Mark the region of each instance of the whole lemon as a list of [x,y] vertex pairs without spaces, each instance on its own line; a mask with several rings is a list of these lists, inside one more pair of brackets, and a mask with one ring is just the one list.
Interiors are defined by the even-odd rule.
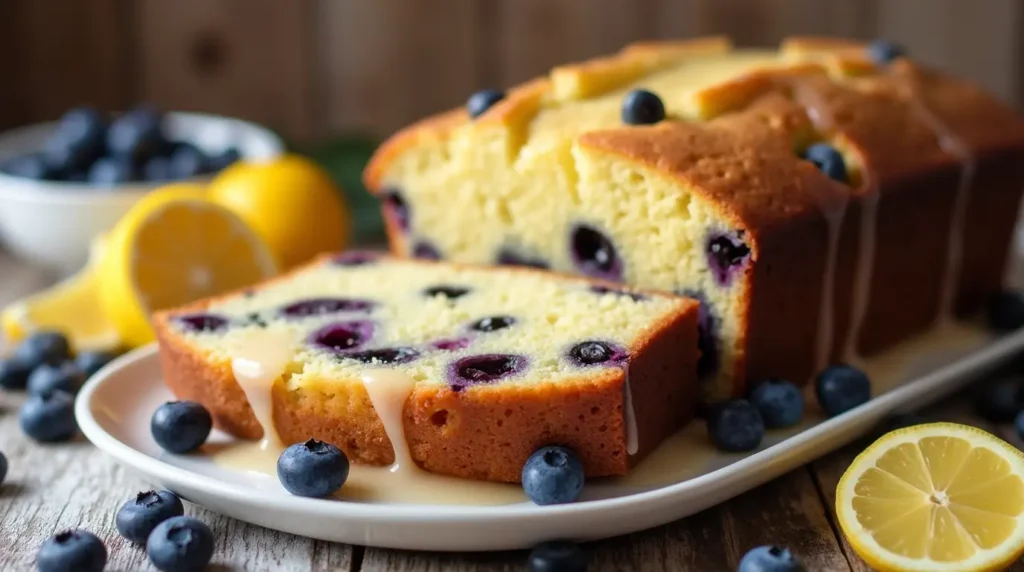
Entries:
[[280,268],[284,270],[305,262],[321,252],[344,250],[351,236],[351,214],[341,192],[326,172],[314,162],[298,155],[288,154],[267,162],[239,162],[223,171],[211,181],[208,187],[208,198],[235,212],[260,236],[270,249]]

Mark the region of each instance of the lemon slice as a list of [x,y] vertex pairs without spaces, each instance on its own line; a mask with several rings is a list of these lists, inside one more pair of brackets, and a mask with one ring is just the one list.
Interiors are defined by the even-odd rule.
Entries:
[[1011,445],[980,429],[952,423],[932,423],[897,430],[883,436],[858,456],[844,474],[837,487],[836,509],[840,526],[855,551],[874,568],[880,570],[969,571],[1002,569],[1024,554],[1024,454]]
[[239,217],[227,209],[208,200],[203,189],[185,185],[174,185],[151,193],[134,206],[118,223],[111,233],[108,246],[99,267],[102,309],[129,347],[137,347],[153,341],[154,335],[149,320],[151,313],[238,289],[274,275],[276,271],[272,256],[263,242]]
[[79,273],[45,290],[22,299],[6,307],[0,314],[0,325],[6,338],[13,342],[18,342],[33,332],[43,330],[60,331],[66,335],[74,351],[93,350],[114,351],[122,344],[116,329],[106,317],[100,306],[100,292],[97,265],[105,246],[105,236],[99,236],[91,244],[89,262]]

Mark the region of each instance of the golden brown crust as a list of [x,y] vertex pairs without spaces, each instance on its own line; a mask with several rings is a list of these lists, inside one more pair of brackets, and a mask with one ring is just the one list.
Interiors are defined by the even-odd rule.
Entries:
[[[445,386],[417,388],[404,408],[404,426],[413,459],[425,469],[437,473],[476,479],[518,482],[525,459],[539,447],[553,443],[571,447],[580,457],[588,476],[621,475],[692,417],[697,402],[696,365],[697,306],[690,301],[652,327],[651,332],[632,349],[628,374],[638,433],[639,451],[632,456],[627,453],[624,394],[625,370],[608,370],[604,375],[561,384],[544,383],[528,386],[477,386],[456,393]],[[279,436],[286,444],[316,438],[336,444],[356,463],[386,466],[395,459],[390,443],[361,383],[356,380],[314,379],[291,391],[281,378],[272,388],[274,422]],[[210,411],[217,427],[241,439],[258,439],[264,434],[227,362],[213,362],[197,352],[169,321],[174,315],[202,310],[213,301],[207,300],[155,315],[154,320],[164,381],[178,398],[200,402]],[[515,268],[515,272],[538,272],[531,269]]]

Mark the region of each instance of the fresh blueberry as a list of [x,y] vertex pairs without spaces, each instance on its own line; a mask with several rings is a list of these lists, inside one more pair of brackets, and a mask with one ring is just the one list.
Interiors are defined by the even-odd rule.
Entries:
[[823,143],[818,143],[810,146],[805,150],[802,156],[804,159],[812,163],[827,176],[834,180],[841,182],[848,182],[848,174],[843,156],[833,146]]
[[300,318],[342,312],[358,312],[371,310],[376,305],[371,301],[367,300],[344,298],[316,298],[294,302],[281,308],[280,312],[286,316]]
[[528,497],[537,505],[546,505],[570,503],[578,499],[583,490],[585,475],[582,463],[572,450],[559,446],[548,446],[537,450],[527,459],[522,472],[522,485]]
[[981,386],[975,396],[974,404],[976,413],[983,418],[994,423],[1007,423],[1013,421],[1017,414],[1023,407],[1020,383],[1016,378],[1003,378]]
[[84,530],[68,530],[59,533],[45,541],[40,548],[37,558],[37,565],[39,572],[101,572],[105,567],[107,560],[107,551],[103,543],[96,535]]
[[163,132],[163,116],[153,108],[143,106],[132,110],[120,116],[113,121],[107,132],[107,147],[112,156],[127,159],[130,163],[138,165],[143,163],[151,157],[158,155],[166,150],[167,142]]
[[45,364],[35,369],[29,376],[27,387],[29,395],[38,395],[54,391],[63,391],[73,395],[78,392],[85,380],[84,375],[74,362],[69,361],[57,366]]
[[761,444],[765,430],[765,424],[758,410],[750,402],[741,399],[715,404],[709,410],[707,418],[708,430],[712,442],[721,450],[727,452],[745,452],[754,450]]
[[209,435],[212,428],[212,418],[208,410],[199,403],[188,401],[173,401],[162,404],[152,415],[150,427],[152,436],[159,446],[169,452],[179,454],[194,451],[204,444]]
[[660,97],[650,91],[639,89],[629,91],[623,100],[621,111],[622,121],[627,124],[634,125],[642,125],[655,124],[665,119],[666,113],[664,104]]
[[529,257],[507,248],[504,248],[499,251],[496,261],[497,265],[517,266],[541,269],[547,269],[551,267],[547,262],[537,257]]
[[896,59],[905,55],[907,51],[901,46],[888,40],[877,40],[868,45],[868,53],[872,60],[878,64],[886,64],[890,63]]
[[146,542],[146,551],[150,561],[161,572],[191,572],[205,569],[212,557],[214,550],[214,535],[208,526],[196,518],[185,516],[175,516],[162,522],[153,529]]
[[706,248],[709,268],[719,286],[728,286],[736,272],[750,257],[750,249],[742,239],[735,235],[719,234],[713,234],[708,237]]
[[215,173],[223,170],[241,160],[241,152],[236,148],[232,147],[221,152],[212,154],[208,156],[205,165],[207,172]]
[[0,451],[0,485],[2,485],[6,477],[8,470],[8,461],[5,455]]
[[171,162],[168,157],[160,156],[154,156],[147,160],[142,167],[142,177],[147,181],[168,181],[173,179],[171,172]]
[[140,492],[132,499],[125,502],[116,514],[115,521],[117,529],[124,538],[135,543],[144,544],[156,526],[167,520],[184,514],[184,507],[179,497],[172,492],[167,490],[151,491]]
[[494,382],[519,373],[527,366],[528,361],[525,357],[517,355],[493,354],[466,357],[458,360],[451,364],[448,374],[449,382],[453,390],[457,392],[462,390],[471,385]]
[[229,319],[213,314],[191,314],[187,315],[176,316],[173,320],[176,323],[185,331],[195,333],[214,332],[219,331],[227,327],[229,323]]
[[383,204],[383,208],[389,218],[404,232],[408,230],[410,225],[410,211],[407,203],[399,190],[390,188],[385,190],[381,193],[381,197]]
[[471,118],[476,118],[483,114],[494,105],[505,98],[505,93],[499,90],[491,89],[484,89],[474,93],[468,98],[466,106],[468,112]]
[[815,381],[816,394],[820,405],[828,417],[833,417],[839,415],[869,401],[871,397],[871,383],[866,374],[858,369],[844,364],[829,366],[818,374]]
[[33,369],[24,361],[13,356],[5,360],[0,360],[0,387],[11,390],[21,389],[25,388],[28,378]]
[[617,254],[616,248],[610,239],[598,230],[586,225],[577,225],[573,230],[570,237],[572,258],[575,265],[582,274],[613,281],[619,281],[622,276],[622,264]]
[[371,339],[374,333],[374,324],[367,321],[349,321],[328,324],[310,334],[308,338],[309,343],[324,349],[336,351],[356,350]]
[[93,350],[79,352],[75,359],[75,362],[78,368],[86,378],[91,377],[117,356],[112,352]]
[[40,331],[31,335],[15,349],[14,357],[33,370],[43,364],[58,365],[70,359],[70,345],[66,337],[58,332],[46,331]]
[[586,554],[578,544],[565,541],[552,541],[537,545],[530,553],[528,557],[528,572],[586,572],[588,565],[588,560]]
[[441,260],[442,257],[437,248],[427,241],[422,240],[415,243],[412,250],[412,256],[415,258],[425,260]]
[[103,154],[106,134],[106,120],[96,109],[82,107],[70,110],[63,115],[56,130],[45,145],[44,155],[51,169],[65,173],[87,170],[90,165]]
[[419,351],[413,348],[405,347],[396,347],[394,348],[380,348],[344,354],[345,357],[364,363],[375,364],[396,364],[407,363],[414,360],[420,355]]
[[77,425],[74,414],[74,398],[71,394],[61,391],[54,391],[30,396],[21,407],[19,415],[19,421],[22,431],[31,438],[40,442],[59,442],[69,440],[77,432]]
[[516,322],[515,318],[508,316],[493,316],[480,319],[474,322],[470,325],[470,329],[481,332],[492,332],[510,327]]
[[447,299],[452,300],[462,297],[470,292],[470,288],[461,286],[445,285],[440,285],[427,288],[423,291],[424,296],[431,297],[441,296]]
[[759,412],[764,422],[765,427],[769,429],[786,428],[798,424],[802,418],[804,407],[803,395],[799,388],[794,384],[788,381],[776,378],[770,378],[755,385],[749,396],[749,400]]
[[807,568],[788,549],[775,546],[759,546],[747,552],[740,561],[738,572],[805,572]]
[[297,496],[322,498],[332,494],[342,487],[347,479],[350,467],[349,461],[343,452],[334,445],[311,439],[303,443],[295,444],[287,448],[280,456],[277,463],[277,471],[280,482],[287,491]]
[[90,184],[101,186],[111,186],[126,183],[135,180],[136,176],[135,166],[129,158],[117,156],[115,157],[102,157],[92,164],[88,172],[87,179]]
[[622,362],[627,356],[627,352],[623,349],[603,341],[590,340],[576,344],[569,351],[569,356],[571,360],[580,365],[584,366],[612,362]]
[[170,164],[170,172],[171,178],[176,180],[192,178],[202,173],[206,170],[206,157],[198,147],[189,143],[182,142],[176,144],[169,158]]
[[1017,330],[1024,325],[1024,295],[1015,291],[1004,291],[990,295],[986,304],[986,316],[989,327],[996,332],[1003,333]]
[[5,162],[0,170],[12,176],[29,179],[38,180],[44,180],[53,178],[54,174],[48,165],[42,154],[30,154],[12,158]]

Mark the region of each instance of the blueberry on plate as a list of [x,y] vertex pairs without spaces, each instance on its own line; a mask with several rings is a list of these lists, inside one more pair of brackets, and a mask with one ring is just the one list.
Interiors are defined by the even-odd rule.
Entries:
[[157,408],[152,417],[150,426],[152,436],[159,446],[170,453],[181,454],[194,451],[204,444],[209,435],[212,428],[212,418],[208,410],[200,404],[192,401],[171,401],[163,404]]
[[75,358],[75,362],[78,368],[87,379],[96,373],[116,357],[116,353],[96,350],[81,351]]
[[0,171],[12,176],[29,179],[38,180],[44,180],[52,178],[53,174],[42,154],[30,154],[16,157],[8,160],[0,167]]
[[113,186],[133,181],[136,177],[136,170],[133,160],[127,157],[119,156],[112,157],[102,157],[93,163],[87,174],[87,182],[93,185],[102,186]]
[[623,100],[621,110],[621,118],[624,123],[632,125],[642,125],[655,124],[663,120],[666,115],[665,106],[660,97],[649,91],[641,89],[635,89],[626,94]]
[[106,122],[102,114],[93,108],[81,107],[67,111],[62,117],[57,128],[45,145],[44,156],[51,169],[57,172],[66,173],[86,170],[105,151]]
[[808,147],[801,156],[812,163],[827,176],[834,180],[841,182],[848,182],[848,174],[844,159],[841,153],[834,147],[825,143],[817,143]]
[[11,358],[4,360],[0,360],[0,387],[10,390],[23,389],[25,388],[32,369],[27,363],[22,360],[12,356]]
[[225,169],[242,159],[241,153],[237,148],[231,147],[219,153],[215,153],[208,156],[205,164],[206,172],[215,173]]
[[546,446],[534,452],[525,463],[522,472],[522,485],[527,496],[537,505],[546,505],[570,503],[576,501],[582,492],[585,481],[585,473],[582,463],[574,452],[566,447],[556,446]]
[[51,331],[40,331],[31,335],[15,349],[14,357],[33,370],[43,364],[58,365],[70,359],[70,345],[65,335]]
[[103,543],[96,535],[84,530],[68,530],[59,533],[45,541],[40,548],[37,558],[37,564],[39,572],[101,572],[105,567],[107,560],[107,551]]
[[206,171],[206,163],[207,159],[204,153],[197,147],[190,143],[184,142],[180,142],[175,144],[169,159],[170,161],[170,175],[172,179],[176,180],[192,178]]
[[1021,386],[1018,379],[1012,378],[1003,378],[981,386],[975,396],[974,404],[976,413],[983,418],[994,423],[1007,423],[1013,421],[1024,404],[1021,399]]
[[466,106],[467,111],[471,118],[476,118],[483,114],[494,105],[505,98],[505,93],[499,90],[491,89],[484,89],[474,93],[468,98]]
[[6,456],[0,451],[0,485],[2,485],[6,477],[8,470],[8,462]]
[[1024,326],[1024,295],[1014,291],[1004,291],[990,295],[986,302],[986,320],[990,329],[999,333],[1011,332]]
[[587,572],[588,560],[586,554],[578,544],[565,541],[551,541],[537,545],[529,554],[527,564],[529,572]]
[[163,132],[163,117],[159,112],[149,106],[141,106],[121,115],[112,122],[107,132],[107,148],[111,156],[128,159],[132,164],[140,165],[153,156],[159,155],[166,150],[167,142]]
[[27,387],[29,395],[38,395],[59,390],[74,395],[78,392],[84,382],[85,378],[76,364],[70,360],[60,365],[54,365],[44,364],[34,370],[29,377]]
[[146,540],[146,551],[150,561],[161,572],[187,572],[205,569],[212,557],[214,549],[214,535],[206,524],[196,518],[185,516],[175,516],[158,524]]
[[741,560],[737,572],[805,572],[806,568],[801,561],[794,556],[788,549],[775,546],[759,546],[748,551]]
[[347,479],[349,471],[349,461],[343,452],[334,445],[311,439],[303,443],[294,444],[286,449],[278,459],[277,472],[280,482],[288,492],[297,496],[321,498],[332,494],[342,487]]
[[161,523],[167,520],[184,514],[184,507],[179,497],[172,492],[166,490],[140,492],[132,499],[125,502],[116,514],[115,521],[117,529],[124,538],[132,542],[144,544],[153,530]]
[[800,389],[794,384],[788,381],[776,378],[770,378],[755,385],[749,396],[749,401],[758,409],[766,428],[771,429],[791,427],[799,423],[802,418],[804,407],[803,395]]
[[63,391],[52,391],[29,396],[21,408],[19,414],[19,423],[22,430],[29,437],[40,442],[59,442],[69,440],[77,432],[77,425],[74,414],[74,397],[70,394]]
[[823,370],[816,378],[815,388],[819,403],[827,416],[832,417],[839,415],[869,401],[871,397],[871,383],[866,374],[860,370],[848,365],[841,364],[831,366]]
[[707,418],[708,432],[711,439],[717,448],[725,452],[746,452],[754,450],[761,444],[765,430],[765,424],[757,408],[746,400],[740,399],[716,404],[709,408]]

